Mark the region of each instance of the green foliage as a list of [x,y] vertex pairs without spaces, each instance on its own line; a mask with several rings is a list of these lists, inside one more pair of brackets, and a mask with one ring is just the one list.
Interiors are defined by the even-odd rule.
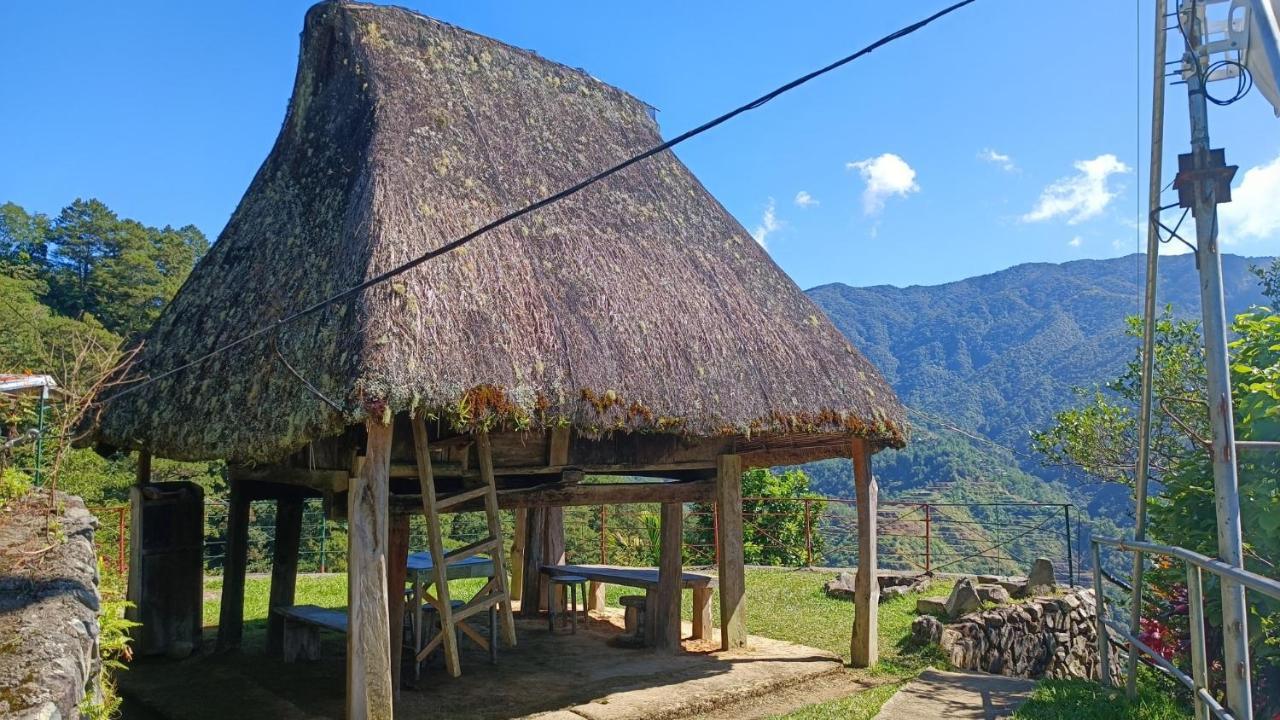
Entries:
[[[807,561],[805,499],[814,499],[822,497],[810,491],[808,476],[800,469],[784,469],[779,472],[765,468],[755,468],[742,473],[742,486],[744,525],[744,557],[747,564],[786,566],[803,566]],[[714,542],[714,523],[710,504],[695,504],[686,529],[686,541],[695,546],[711,547]],[[813,537],[814,558],[822,557],[823,539],[815,533]]]
[[32,479],[25,473],[14,468],[2,468],[0,472],[0,510],[4,509],[14,502],[23,498],[29,493],[32,487]]
[[187,276],[196,261],[208,248],[208,241],[195,226],[154,228],[130,219],[121,219],[101,201],[76,199],[54,218],[29,213],[11,202],[0,207],[0,270],[11,276],[39,280],[42,284],[41,300],[63,316],[78,319],[94,316],[107,330],[127,336],[147,329]]
[[[1158,407],[1152,422],[1152,475],[1164,488],[1150,500],[1150,532],[1154,540],[1217,556],[1217,524],[1213,475],[1206,442],[1210,436],[1201,338],[1193,323],[1175,320],[1166,312],[1157,325],[1154,386]],[[1105,481],[1131,483],[1135,456],[1140,370],[1136,357],[1116,380],[1088,396],[1087,404],[1058,413],[1054,427],[1036,435],[1037,449],[1055,461],[1074,463]],[[1231,329],[1231,373],[1237,440],[1280,438],[1280,315],[1259,306],[1236,317]],[[1280,459],[1269,453],[1244,453],[1238,459],[1241,514],[1248,570],[1280,579],[1280,501]],[[1251,654],[1260,686],[1280,687],[1280,604],[1259,596],[1249,600]],[[1150,577],[1159,596],[1177,597],[1185,577],[1180,564],[1157,566]],[[1220,597],[1215,579],[1206,581],[1205,600],[1212,634],[1220,636]],[[1280,695],[1273,695],[1267,715],[1280,711]],[[1220,653],[1221,643],[1211,636],[1209,644],[1212,656]],[[1186,618],[1162,618],[1184,628]],[[1130,319],[1130,334],[1138,333],[1137,321]]]
[[113,720],[118,717],[122,700],[118,694],[114,674],[127,669],[125,664],[132,658],[129,631],[140,624],[124,618],[126,610],[134,606],[125,600],[125,578],[117,573],[111,565],[99,561],[100,590],[102,601],[99,623],[98,650],[103,671],[100,681],[101,697],[96,699],[91,695],[85,697],[80,706],[81,713],[91,720]]
[[1139,675],[1138,698],[1130,700],[1121,689],[1104,688],[1096,682],[1074,679],[1043,680],[1030,700],[1017,710],[1014,717],[1020,720],[1181,720],[1192,717],[1189,699],[1180,685],[1143,667]]

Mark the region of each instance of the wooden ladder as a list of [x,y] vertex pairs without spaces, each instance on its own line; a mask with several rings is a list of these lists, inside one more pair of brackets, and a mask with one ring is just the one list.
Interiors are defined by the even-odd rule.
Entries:
[[[420,664],[436,647],[443,646],[447,670],[454,678],[461,675],[458,648],[459,630],[486,651],[497,638],[484,637],[467,623],[468,619],[497,605],[503,641],[509,646],[516,646],[516,637],[509,592],[504,550],[489,436],[482,430],[475,437],[479,466],[483,485],[441,498],[437,497],[430,456],[427,430],[424,419],[419,417],[411,420],[424,514],[428,525],[428,543],[433,565],[435,594],[424,593],[424,599],[436,609],[442,630],[424,646],[415,659]],[[449,509],[480,497],[484,498],[488,535],[477,542],[446,552],[443,546],[440,515]],[[492,557],[494,576],[468,601],[457,609],[452,605],[447,578],[448,565],[486,552]]]

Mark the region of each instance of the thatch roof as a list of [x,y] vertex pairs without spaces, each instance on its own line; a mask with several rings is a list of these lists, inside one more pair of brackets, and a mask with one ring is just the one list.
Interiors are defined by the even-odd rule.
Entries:
[[[462,425],[499,423],[518,428],[571,423],[584,433],[630,430],[692,433],[852,432],[886,446],[904,443],[903,411],[890,387],[675,156],[666,152],[354,298],[285,328],[277,340],[280,353],[305,378],[346,408],[339,414],[311,393],[284,366],[268,340],[253,342],[110,402],[101,418],[99,440],[175,458],[275,459],[312,439],[333,434],[370,412],[427,411]],[[294,92],[280,136],[222,234],[150,333],[133,372],[140,377],[155,374],[433,248],[661,141],[658,128],[643,102],[578,70],[399,8],[324,2],[308,11]]]

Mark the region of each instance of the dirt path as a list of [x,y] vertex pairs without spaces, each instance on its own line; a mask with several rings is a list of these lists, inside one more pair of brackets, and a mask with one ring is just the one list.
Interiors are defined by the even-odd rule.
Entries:
[[926,671],[898,691],[883,707],[875,720],[938,720],[942,718],[961,720],[993,720],[1010,717],[1019,706],[1029,698],[1036,684],[1033,680],[976,673],[945,672],[931,669]]
[[870,680],[861,674],[843,670],[819,677],[806,682],[784,687],[759,696],[751,697],[719,708],[713,712],[696,715],[699,720],[757,720],[785,714],[812,704],[834,700],[876,687],[885,681]]

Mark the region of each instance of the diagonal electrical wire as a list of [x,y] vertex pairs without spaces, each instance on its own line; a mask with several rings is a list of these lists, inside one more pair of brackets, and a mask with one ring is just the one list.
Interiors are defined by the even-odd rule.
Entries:
[[312,314],[330,305],[394,278],[428,261],[462,247],[480,236],[517,219],[568,197],[633,165],[676,146],[716,127],[739,115],[762,106],[777,97],[864,56],[883,46],[917,31],[939,19],[977,1],[961,0],[925,18],[889,34],[853,53],[785,84],[749,102],[570,186],[490,222],[460,237],[336,294],[289,314],[266,326],[262,327],[177,366],[118,391],[99,402],[106,403],[176,374],[273,331],[279,331],[282,326]]

